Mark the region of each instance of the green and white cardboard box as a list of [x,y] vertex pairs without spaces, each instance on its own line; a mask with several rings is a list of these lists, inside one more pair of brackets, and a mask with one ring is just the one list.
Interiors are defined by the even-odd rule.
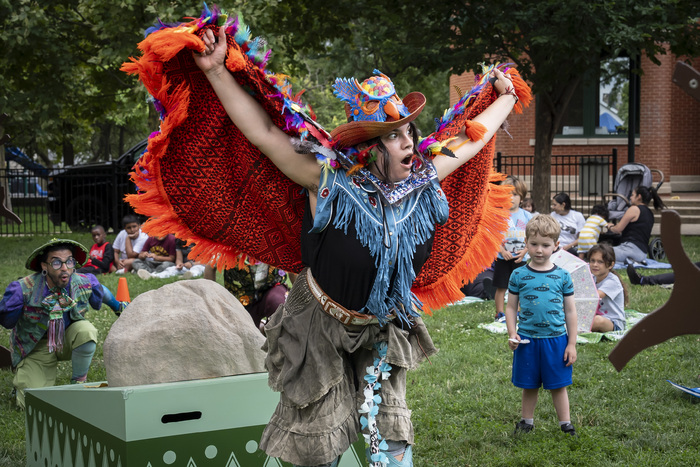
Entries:
[[[279,395],[267,386],[267,373],[250,374],[192,381],[112,388],[101,382],[26,390],[26,445],[28,466],[57,467],[141,467],[179,466],[272,467],[292,465],[275,458],[270,458],[257,448],[263,430],[279,400]],[[342,456],[339,467],[365,466],[364,441],[361,435],[359,440]]]

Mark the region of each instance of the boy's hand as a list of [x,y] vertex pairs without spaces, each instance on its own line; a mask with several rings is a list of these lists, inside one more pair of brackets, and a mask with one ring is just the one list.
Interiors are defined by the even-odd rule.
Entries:
[[577,354],[576,345],[574,344],[568,344],[565,350],[564,356],[564,360],[566,363],[567,361],[566,366],[571,366],[577,359]]
[[516,333],[517,334],[510,335],[508,341],[508,345],[510,349],[510,350],[514,351],[519,345],[520,339],[521,341],[520,336]]

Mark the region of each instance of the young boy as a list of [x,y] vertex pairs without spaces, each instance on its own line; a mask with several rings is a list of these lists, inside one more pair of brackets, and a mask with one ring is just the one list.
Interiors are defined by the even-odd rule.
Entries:
[[[509,284],[509,299],[506,309],[506,321],[509,338],[508,345],[514,351],[512,381],[515,386],[523,389],[522,398],[522,420],[516,424],[515,434],[530,432],[534,427],[534,413],[540,385],[550,391],[561,429],[564,433],[575,436],[575,429],[570,420],[569,403],[566,387],[572,384],[572,366],[576,359],[577,316],[575,308],[573,283],[568,272],[552,263],[550,257],[558,245],[560,226],[550,215],[540,214],[531,220],[526,227],[526,247],[531,260],[526,266],[513,271]],[[517,333],[516,328],[518,304],[521,308]]]
[[597,244],[602,230],[608,226],[609,209],[604,205],[598,204],[592,207],[591,214],[588,218],[579,234],[578,249],[579,257],[584,260],[587,259],[587,253],[593,246]]
[[527,187],[524,182],[512,176],[508,176],[502,184],[513,185],[512,202],[510,210],[510,216],[506,233],[494,266],[493,279],[493,285],[496,289],[494,298],[496,310],[495,319],[502,322],[504,318],[504,312],[505,294],[508,286],[508,282],[512,272],[525,264],[527,250],[525,246],[525,227],[532,217],[531,213],[520,208],[521,200],[527,196]]
[[84,266],[75,271],[83,274],[88,273],[96,275],[109,273],[114,259],[114,251],[112,245],[106,241],[106,233],[104,229],[101,225],[96,225],[92,228],[91,233],[94,243],[89,252],[89,258]]
[[115,257],[115,266],[117,274],[122,274],[131,270],[131,265],[141,251],[148,237],[147,233],[141,232],[139,219],[134,215],[130,214],[125,216],[122,221],[123,229],[116,238],[113,245]]
[[150,235],[143,247],[143,250],[138,254],[138,258],[133,261],[132,268],[134,271],[145,270],[151,273],[158,273],[163,271],[169,267],[175,266],[176,250],[176,239],[172,233],[165,236],[153,237]]

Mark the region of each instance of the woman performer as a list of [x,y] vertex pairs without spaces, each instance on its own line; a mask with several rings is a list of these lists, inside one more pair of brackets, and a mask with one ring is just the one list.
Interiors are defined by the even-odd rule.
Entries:
[[[302,260],[307,267],[298,277],[283,309],[275,313],[266,327],[267,366],[270,386],[281,393],[281,400],[259,443],[267,454],[301,466],[335,466],[364,424],[371,434],[369,456],[371,465],[412,466],[413,429],[405,399],[406,371],[436,351],[424,325],[415,309],[416,301],[409,288],[429,254],[436,223],[446,221],[449,207],[439,182],[479,152],[506,119],[517,100],[511,80],[498,70],[491,72],[498,98],[474,120],[487,128],[483,139],[471,142],[463,133],[451,145],[455,157],[441,157],[429,162],[418,153],[414,121],[426,103],[422,93],[410,93],[403,101],[396,95],[391,81],[384,75],[374,76],[360,85],[377,99],[358,105],[361,89],[352,90],[352,81],[336,80],[336,95],[345,101],[350,121],[330,133],[338,148],[351,148],[371,161],[367,167],[378,183],[362,183],[342,169],[327,172],[317,162],[313,154],[298,154],[288,135],[275,126],[264,110],[236,81],[225,67],[226,35],[222,27],[217,39],[210,29],[203,36],[205,50],[194,55],[195,62],[205,74],[232,121],[287,177],[308,190],[307,210],[302,227]],[[372,383],[375,375],[383,373],[381,400],[377,414],[371,407],[376,400],[371,389],[363,394],[364,381]],[[375,366],[374,374],[365,376],[366,368]],[[357,405],[365,416],[359,418],[355,412]],[[380,197],[377,188],[386,188]]]

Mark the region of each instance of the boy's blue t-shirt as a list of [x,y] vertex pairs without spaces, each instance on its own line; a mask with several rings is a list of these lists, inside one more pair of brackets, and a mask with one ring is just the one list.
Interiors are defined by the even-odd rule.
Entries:
[[[525,229],[527,224],[532,217],[532,213],[520,208],[516,211],[511,213],[508,222],[508,230],[505,232],[503,244],[505,250],[514,255],[522,249],[526,248],[525,237]],[[499,260],[504,258],[499,251],[498,256]],[[526,254],[523,259],[525,261],[530,257]]]
[[566,333],[564,310],[564,297],[574,295],[574,287],[569,272],[555,265],[550,271],[536,271],[528,265],[512,271],[508,288],[510,294],[518,295],[520,307],[518,333],[533,338],[545,338],[559,336]]

